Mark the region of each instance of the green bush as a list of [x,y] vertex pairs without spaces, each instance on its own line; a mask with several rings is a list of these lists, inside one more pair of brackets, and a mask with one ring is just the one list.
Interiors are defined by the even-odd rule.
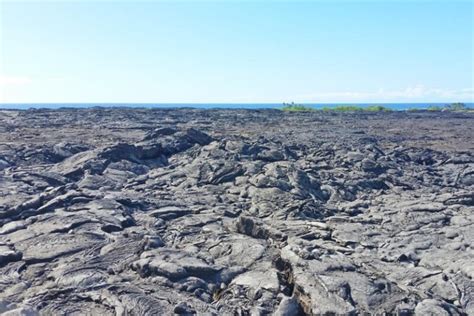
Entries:
[[431,105],[433,106],[430,106],[426,109],[429,111],[442,111],[443,109],[442,107],[438,106]]
[[374,106],[369,106],[363,109],[363,110],[368,111],[377,112],[382,111],[387,112],[392,111],[392,110],[386,107],[379,105],[372,105]]
[[444,109],[451,111],[460,111],[468,109],[464,103],[459,103],[460,102],[456,103],[447,104]]
[[[433,105],[430,106],[426,108],[427,111],[431,111],[435,112],[440,111],[469,111],[469,108],[463,103],[450,103],[452,104],[447,104],[443,106]],[[421,111],[424,109],[418,108],[410,108],[412,109],[408,109],[408,111]]]
[[392,111],[391,109],[378,105],[374,105],[365,107],[349,105],[339,105],[341,106],[330,107],[326,107],[322,108],[323,111],[327,111],[346,112],[354,112],[358,111],[375,112],[386,111],[384,112]]
[[329,107],[325,107],[321,110],[326,111],[333,111],[344,112],[361,111],[362,109],[362,108],[355,106],[344,106],[340,105],[342,106]]
[[293,103],[284,103],[283,106],[282,110],[285,111],[293,112],[304,111],[302,112],[309,111],[314,111],[314,109],[310,107],[299,104],[296,104],[292,102]]

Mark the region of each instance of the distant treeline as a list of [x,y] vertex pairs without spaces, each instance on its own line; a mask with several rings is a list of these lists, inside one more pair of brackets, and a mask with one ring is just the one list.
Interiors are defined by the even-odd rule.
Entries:
[[[318,109],[300,104],[296,104],[294,102],[290,103],[283,103],[281,110],[290,112],[297,111],[324,111],[347,112],[354,112],[358,111],[371,112],[389,112],[394,110],[387,107],[380,105],[363,106],[345,105],[325,107]],[[432,105],[427,108],[411,108],[406,111],[464,111],[470,109],[463,103],[452,103],[441,106],[436,106]]]

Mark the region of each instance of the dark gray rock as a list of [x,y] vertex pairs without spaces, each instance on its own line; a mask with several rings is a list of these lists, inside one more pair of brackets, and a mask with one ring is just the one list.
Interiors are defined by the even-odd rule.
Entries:
[[22,259],[22,253],[18,251],[16,251],[10,247],[6,245],[0,245],[0,266],[3,266],[9,263],[9,262],[13,262],[18,261]]
[[469,112],[456,113],[404,112],[378,113],[286,113],[275,110],[226,110],[94,109],[0,111],[0,296],[0,313],[12,314],[169,315],[352,315],[367,314],[474,315],[474,216],[473,170],[474,154],[474,115]]
[[284,297],[281,301],[277,308],[275,312],[275,316],[295,316],[304,315],[299,304],[297,299],[293,297]]

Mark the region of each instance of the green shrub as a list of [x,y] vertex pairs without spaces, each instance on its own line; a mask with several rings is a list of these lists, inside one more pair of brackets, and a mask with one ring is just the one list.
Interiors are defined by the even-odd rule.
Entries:
[[327,111],[346,112],[354,112],[359,111],[376,112],[385,111],[387,112],[392,110],[388,108],[378,105],[369,106],[365,107],[349,105],[339,105],[341,106],[330,107],[326,107],[322,108],[323,111]]
[[314,109],[310,107],[299,104],[296,104],[292,102],[293,103],[283,103],[283,107],[282,110],[285,111],[293,112],[302,111],[314,111]]
[[443,109],[442,107],[438,106],[431,105],[433,106],[430,106],[426,109],[429,111],[442,111]]
[[466,110],[467,107],[466,106],[464,103],[460,103],[459,102],[455,103],[447,104],[445,107],[446,110],[453,111],[459,111]]
[[335,106],[337,107],[329,108],[325,108],[330,111],[348,112],[357,111],[361,111],[362,109],[361,107],[355,106]]
[[383,111],[385,112],[392,111],[392,110],[386,107],[379,105],[372,105],[374,106],[369,106],[365,108],[363,108],[363,110],[368,111],[376,112]]
[[[450,103],[452,104],[447,104],[444,106],[432,105],[426,108],[427,111],[431,111],[435,112],[440,111],[469,111],[469,108],[463,103]],[[419,108],[409,108],[411,109],[406,110],[411,112],[414,111],[421,111],[425,109]]]

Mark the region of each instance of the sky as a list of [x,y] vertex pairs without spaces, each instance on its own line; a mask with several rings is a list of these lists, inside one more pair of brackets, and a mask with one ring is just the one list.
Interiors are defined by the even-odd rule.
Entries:
[[0,102],[5,103],[239,103],[276,103],[287,102],[328,103],[474,102],[473,12],[474,1],[348,1],[149,1],[16,1],[0,0]]

